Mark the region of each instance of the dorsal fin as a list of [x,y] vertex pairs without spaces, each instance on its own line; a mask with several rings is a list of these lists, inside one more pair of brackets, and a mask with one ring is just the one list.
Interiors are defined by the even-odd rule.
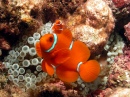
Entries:
[[54,68],[51,66],[53,65],[51,65],[44,60],[42,62],[42,69],[45,73],[46,71],[51,77],[54,73]]
[[70,30],[69,29],[65,29],[60,33],[66,36],[67,38],[72,39],[72,34]]
[[42,53],[40,45],[40,42],[37,42],[35,46],[36,51],[38,56],[41,57],[42,57]]

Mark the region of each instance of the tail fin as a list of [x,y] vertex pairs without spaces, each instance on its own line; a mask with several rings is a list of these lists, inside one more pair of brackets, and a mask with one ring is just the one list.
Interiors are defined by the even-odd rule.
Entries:
[[86,82],[91,82],[95,80],[96,80],[96,79],[98,76],[100,72],[100,67],[99,63],[95,60],[90,60],[85,63],[81,64],[81,66],[79,68],[79,74],[82,80]]

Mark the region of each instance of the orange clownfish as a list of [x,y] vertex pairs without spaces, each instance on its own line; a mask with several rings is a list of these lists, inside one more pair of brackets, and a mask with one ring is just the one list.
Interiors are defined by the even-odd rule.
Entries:
[[80,41],[73,41],[71,31],[63,27],[65,26],[59,21],[61,20],[57,20],[52,27],[52,29],[54,33],[50,34],[45,34],[45,35],[41,37],[40,41],[36,43],[36,50],[38,55],[44,59],[42,63],[42,67],[43,71],[47,72],[49,75],[53,75],[54,73],[54,65],[55,67],[57,76],[63,81],[68,82],[75,82],[79,76],[80,76],[83,81],[87,82],[91,82],[95,80],[98,76],[100,72],[100,67],[99,63],[95,60],[91,60],[87,61],[88,60],[90,56],[90,52],[88,48],[85,44]]

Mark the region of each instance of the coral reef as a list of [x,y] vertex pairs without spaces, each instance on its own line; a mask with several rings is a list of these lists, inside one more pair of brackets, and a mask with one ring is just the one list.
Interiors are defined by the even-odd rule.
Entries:
[[115,30],[118,32],[124,28],[124,24],[125,26],[130,20],[130,1],[128,0],[105,0],[112,10],[114,16],[116,20],[116,23]]
[[11,49],[11,46],[14,45],[19,38],[19,36],[23,34],[24,33],[29,32],[27,31],[31,32],[31,30],[35,31],[35,29],[37,29],[39,25],[38,21],[34,19],[28,14],[27,13],[28,10],[30,13],[29,8],[28,9],[24,3],[22,3],[21,7],[20,4],[19,6],[17,2],[9,0],[1,0],[0,3],[1,7],[0,5],[0,15],[1,13],[0,18],[0,49],[3,49],[0,51],[4,50],[8,50]]
[[107,88],[104,90],[97,90],[90,95],[86,96],[89,97],[98,97],[96,96],[101,97],[130,97],[129,95],[130,91],[130,89],[128,88],[116,87],[118,88],[112,88],[114,89],[108,88]]
[[3,89],[6,84],[7,84],[8,80],[7,75],[8,77],[7,73],[7,70],[4,65],[4,63],[3,65],[1,61],[0,63],[0,89]]
[[0,90],[0,97],[30,97],[29,94],[28,94],[20,89],[20,88],[14,85],[6,85],[5,88]]
[[114,27],[114,18],[112,14],[112,12],[108,5],[102,0],[89,0],[83,4],[77,8],[77,9],[74,14],[70,15],[67,19],[63,20],[63,21],[68,28],[71,29],[74,39],[77,40],[77,39],[83,42],[89,47],[92,54],[93,55],[95,55],[101,53],[103,50],[103,48],[107,41]]
[[114,60],[114,63],[113,63],[109,73],[108,82],[108,86],[111,87],[115,87],[119,86],[124,87],[130,87],[130,77],[129,79],[130,73],[130,67],[129,62],[130,62],[129,58],[130,56],[130,52],[129,54],[130,50],[129,47],[125,47],[123,53],[124,51],[123,55],[116,56]]
[[130,6],[130,1],[128,0],[105,0],[112,10],[113,13],[115,18],[117,19],[117,22],[121,20],[121,19],[125,19],[129,17],[126,16],[130,15],[130,9],[129,11],[130,7],[129,4]]
[[[17,97],[23,97],[44,96],[48,95],[49,96],[56,95],[61,97],[66,96],[78,97],[85,96],[90,93],[95,96],[99,95],[100,97],[105,96],[109,97],[118,96],[117,93],[124,96],[122,92],[129,93],[129,89],[123,88],[118,88],[119,86],[124,87],[129,87],[130,79],[129,80],[130,72],[129,59],[130,51],[129,47],[123,49],[125,43],[119,35],[115,33],[123,33],[122,29],[126,24],[125,29],[126,30],[125,34],[128,40],[129,38],[129,24],[127,24],[130,20],[130,1],[128,0],[66,0],[20,0],[1,0],[0,3],[0,57],[5,54],[3,50],[10,50],[8,56],[4,57],[3,63],[0,63],[0,97],[10,97],[8,96]],[[93,56],[99,54],[102,56],[101,52],[105,49],[105,59],[106,63],[101,64],[101,72],[97,80],[91,83],[85,83],[79,78],[76,82],[69,84],[64,83],[59,80],[56,75],[52,76],[52,77],[41,71],[41,59],[37,57],[34,47],[35,43],[39,40],[40,36],[44,35],[46,33],[51,32],[50,28],[52,24],[46,22],[50,21],[54,22],[56,18],[60,18],[67,27],[72,30],[73,34],[75,40],[79,39],[85,43],[90,47]],[[10,85],[12,81],[16,86],[6,86],[9,79]],[[113,34],[112,31],[114,27],[114,20],[116,20],[116,28]],[[26,93],[31,90],[30,95]],[[106,89],[106,86],[111,87]],[[93,93],[94,90],[98,90],[97,91]],[[112,87],[118,87],[114,89]],[[23,92],[24,89],[27,92]],[[40,26],[44,24],[44,26]],[[99,90],[104,89],[106,90]],[[16,42],[19,39],[17,43]]]
[[45,83],[41,85],[37,86],[37,87],[34,94],[30,96],[37,97],[45,97],[43,96],[47,97],[51,96],[52,97],[80,97],[80,96],[76,90],[72,89],[67,89],[66,91],[66,87],[62,81],[58,81],[60,82],[52,83]]
[[79,0],[81,1],[77,0],[68,0],[70,1],[65,0],[59,1],[60,0],[55,1],[51,0],[47,0],[45,1],[44,1],[42,9],[43,15],[42,13],[43,17],[43,23],[50,22],[48,21],[54,22],[55,20],[56,19],[62,17],[63,18],[67,18],[68,14],[73,14],[77,7],[83,3],[87,1],[88,0]]
[[[40,36],[44,35],[46,33],[51,32],[51,28],[52,24],[50,21],[49,23],[47,23],[39,29],[43,29],[41,31],[37,32],[36,32],[32,35],[24,35],[18,44],[9,51],[9,55],[8,56],[4,58],[4,62],[3,63],[8,70],[8,77],[9,81],[11,81],[16,85],[23,89],[24,90],[28,90],[33,89],[34,91],[37,87],[36,85],[41,82],[49,82],[54,81],[55,82],[57,78],[56,75],[52,76],[52,77],[46,74],[45,72],[41,71],[41,63],[42,59],[37,56],[34,47],[36,42],[39,41]],[[105,86],[106,80],[105,78],[101,80],[100,76],[99,78],[97,80],[91,83],[87,83],[83,82],[80,78],[74,83],[71,84],[71,86],[75,88],[80,88],[76,91],[79,91],[81,92],[80,95],[84,95],[84,96],[88,93],[92,91],[97,89],[100,83],[100,81],[104,81],[103,86]],[[72,92],[76,90],[69,90],[65,92],[69,92],[72,94],[73,94]],[[101,76],[103,75],[99,75]]]

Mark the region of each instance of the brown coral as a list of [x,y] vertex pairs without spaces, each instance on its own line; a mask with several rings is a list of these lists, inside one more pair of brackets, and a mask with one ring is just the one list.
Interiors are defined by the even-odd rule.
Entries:
[[[0,15],[1,13],[0,18],[0,49],[4,50],[8,50],[11,49],[11,46],[14,45],[19,38],[19,36],[29,31],[29,32],[34,31],[38,28],[39,24],[38,21],[29,16],[29,13],[21,13],[23,12],[27,12],[29,8],[28,7],[24,7],[27,5],[19,6],[17,2],[9,0],[4,1],[5,0],[3,0],[1,1],[0,2]],[[23,1],[22,5],[24,3]]]
[[43,12],[42,16],[43,14],[43,23],[45,23],[49,21],[50,21],[54,22],[55,20],[56,19],[62,17],[63,18],[67,18],[68,14],[73,14],[78,6],[85,2],[87,0],[60,0],[54,1],[56,0],[52,1],[54,0],[47,0],[45,1],[44,1],[42,9],[42,14]]
[[9,44],[4,38],[0,38],[0,49],[10,50],[8,49],[10,49],[10,45]]

